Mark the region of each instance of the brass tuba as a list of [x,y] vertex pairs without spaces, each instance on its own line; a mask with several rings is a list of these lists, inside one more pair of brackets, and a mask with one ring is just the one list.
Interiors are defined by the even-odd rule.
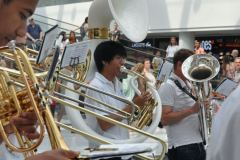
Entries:
[[209,124],[211,124],[212,118],[210,114],[209,108],[205,107],[203,102],[210,98],[212,90],[211,83],[210,85],[210,80],[215,77],[218,73],[220,69],[220,65],[217,59],[214,57],[210,55],[206,54],[196,54],[189,57],[183,62],[182,67],[182,72],[186,78],[192,82],[194,87],[194,91],[197,97],[197,100],[201,103],[200,108],[199,114],[200,126],[200,132],[203,139],[204,144],[207,145],[208,143],[208,139],[210,132],[210,128]]
[[[122,66],[121,68],[121,72],[123,72],[129,74],[133,76],[130,80],[130,84],[129,84],[134,91],[139,97],[141,95],[141,91],[138,89],[138,85],[136,85],[137,78],[141,78],[145,80],[146,84],[146,90],[150,92],[153,96],[152,97],[140,111],[139,115],[140,114],[138,119],[136,123],[136,127],[141,129],[145,126],[149,125],[151,122],[153,117],[156,117],[153,115],[157,113],[155,112],[160,112],[160,116],[162,113],[162,108],[156,109],[156,108],[160,106],[157,103],[161,103],[160,97],[159,99],[158,93],[154,86],[148,82],[144,76],[134,71],[130,70],[129,71],[126,67]],[[160,104],[160,105],[161,107],[162,105]]]

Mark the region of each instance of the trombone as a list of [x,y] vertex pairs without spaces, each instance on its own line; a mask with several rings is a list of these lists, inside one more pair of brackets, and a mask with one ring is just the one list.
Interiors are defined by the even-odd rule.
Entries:
[[[31,98],[30,102],[34,104],[34,108],[32,109],[36,112],[39,119],[40,125],[39,123],[40,128],[41,138],[33,146],[30,144],[33,147],[26,147],[25,143],[29,144],[29,142],[23,142],[23,147],[19,149],[14,149],[17,147],[14,147],[9,143],[5,133],[3,127],[1,127],[0,131],[4,138],[4,140],[8,145],[11,150],[16,151],[23,153],[34,150],[41,142],[43,137],[44,129],[44,124],[46,126],[53,149],[59,148],[68,149],[68,148],[60,134],[56,124],[62,127],[67,128],[84,136],[88,138],[92,139],[101,143],[113,143],[113,142],[100,138],[96,138],[96,134],[90,132],[90,134],[67,126],[59,122],[55,122],[48,107],[48,102],[45,98],[51,99],[70,107],[75,108],[83,112],[91,114],[99,118],[107,121],[114,124],[134,131],[140,134],[151,138],[159,141],[163,145],[163,150],[160,156],[160,160],[163,158],[166,151],[166,144],[162,140],[155,136],[150,133],[141,130],[123,123],[117,121],[103,116],[74,104],[72,103],[66,102],[54,96],[46,91],[42,91],[42,86],[38,83],[37,78],[32,69],[28,59],[22,50],[17,47],[14,51],[14,56],[18,65],[19,70],[18,71],[11,69],[7,69],[3,67],[0,70],[3,70],[5,72],[16,76],[20,74],[22,75],[24,84],[15,81],[11,79],[13,77],[8,77],[9,81],[5,81],[5,85],[9,87],[8,84],[12,84],[23,87],[28,89],[23,91]],[[39,103],[42,105],[38,105],[34,98],[34,95],[31,90],[32,88],[40,97],[41,101]],[[61,75],[63,79],[73,82],[78,85],[84,84],[73,80],[68,77]],[[11,116],[4,118],[0,120],[8,123]],[[14,101],[18,102],[20,98],[15,98]],[[159,116],[155,116],[155,120],[160,118]],[[10,94],[15,95],[13,94],[17,92],[15,90]],[[150,127],[152,133],[154,127]],[[148,158],[141,155],[140,158]],[[13,108],[15,105],[12,106],[13,110],[18,110]],[[30,86],[29,81],[32,81]],[[3,47],[4,50],[7,47]],[[61,96],[61,97],[65,97],[65,95]],[[21,138],[18,139],[21,141]],[[20,111],[23,109],[19,109]]]

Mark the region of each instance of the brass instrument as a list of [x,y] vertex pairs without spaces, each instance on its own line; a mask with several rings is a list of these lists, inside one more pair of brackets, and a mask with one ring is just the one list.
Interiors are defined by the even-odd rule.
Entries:
[[[121,72],[124,72],[129,74],[133,76],[130,80],[130,84],[129,84],[134,91],[139,97],[141,94],[141,92],[136,85],[135,81],[136,82],[138,77],[142,78],[146,81],[146,85],[147,89],[150,93],[154,95],[148,102],[146,104],[141,110],[139,114],[140,114],[139,117],[141,117],[137,119],[136,127],[141,129],[145,126],[149,125],[151,123],[153,115],[155,111],[154,109],[159,105],[157,104],[162,102],[161,101],[158,95],[158,93],[154,86],[153,86],[149,83],[147,81],[144,76],[138,73],[131,70],[128,70],[126,67],[122,66],[121,68]],[[162,108],[160,108],[160,116],[162,113]],[[157,100],[153,99],[156,98],[157,98]],[[155,95],[153,94],[157,94]],[[160,105],[161,107],[161,104]]]
[[[36,77],[25,53],[21,49],[17,48],[11,54],[15,55],[16,61],[18,65],[19,70],[17,70],[1,67],[0,78],[1,85],[0,90],[2,100],[0,106],[1,110],[0,119],[0,132],[5,142],[11,151],[23,153],[27,157],[34,154],[34,150],[40,145],[43,138],[44,132],[44,125],[47,129],[48,135],[53,149],[57,149],[60,148],[64,149],[68,149],[68,147],[65,143],[57,127],[57,125],[70,130],[74,132],[78,133],[86,137],[99,142],[108,144],[113,143],[99,137],[94,134],[89,134],[89,132],[81,131],[65,125],[59,122],[55,122],[52,116],[45,97],[50,98],[65,105],[79,110],[87,113],[92,114],[99,118],[115,124],[129,129],[141,134],[159,141],[163,144],[163,151],[160,157],[162,159],[166,150],[165,144],[162,140],[155,136],[151,134],[141,130],[135,128],[128,125],[109,118],[95,113],[86,109],[80,107],[72,103],[66,102],[61,99],[49,94],[48,92],[42,92],[42,89],[38,82]],[[40,138],[36,141],[32,143],[31,141],[27,140],[27,138],[22,136],[18,133],[17,129],[15,129],[15,134],[19,142],[20,147],[16,147],[9,141],[5,132],[4,131],[4,126],[9,124],[10,119],[14,116],[20,115],[19,114],[24,111],[34,111],[38,118],[38,122],[40,129]],[[21,76],[23,80],[22,83],[15,82],[9,74]],[[79,160],[80,159],[88,158],[83,156],[79,156]],[[138,155],[144,159],[148,159],[147,157]],[[36,98],[36,94],[40,96],[40,98]],[[16,91],[20,86],[21,90]],[[6,47],[2,47],[3,51]]]
[[[89,11],[89,19],[88,24],[89,32],[88,34],[90,39],[89,42],[89,52],[93,53],[97,45],[102,42],[108,40],[108,31],[109,25],[111,20],[114,19],[120,27],[125,36],[133,41],[138,42],[143,40],[146,36],[148,29],[148,12],[146,7],[147,5],[146,0],[130,0],[132,1],[124,0],[119,1],[115,0],[95,0],[92,4]],[[119,122],[112,119],[110,120],[106,117],[92,113],[95,117],[100,119],[104,119],[108,122],[112,123],[116,125],[124,126],[128,129],[132,130],[138,133],[143,133],[140,135],[142,136],[138,135],[125,140],[120,140],[108,138],[98,134],[88,126],[87,126],[85,122],[78,111],[72,108],[66,107],[66,111],[71,121],[72,125],[83,131],[86,131],[90,134],[112,143],[131,143],[142,142],[146,137],[142,135],[146,135],[147,132],[152,134],[155,130],[158,125],[158,122],[161,115],[160,107],[161,103],[158,103],[158,113],[153,116],[153,120],[150,126],[145,126],[143,131],[125,124],[118,124],[122,122]],[[85,81],[87,82],[92,79],[96,70],[95,62],[93,58],[91,58],[90,63],[84,63],[91,65],[84,67],[88,69],[88,72],[80,73],[81,74],[87,74]],[[166,150],[166,145],[161,139],[160,142],[162,144],[163,148],[161,155],[161,159]],[[89,113],[90,111],[84,108],[80,107],[79,110],[83,112]],[[73,88],[73,84],[70,84],[70,76],[67,85],[68,86]],[[79,102],[70,100],[70,98],[64,97],[68,100],[77,104],[81,102]],[[73,96],[73,92],[68,91],[69,94],[71,94],[71,97],[78,97],[78,93],[76,96]],[[76,80],[72,83],[77,84],[82,84]],[[66,104],[64,105],[71,106]],[[135,18],[140,17],[142,18]]]
[[[72,103],[67,102],[67,103],[56,97],[46,92],[45,92],[43,97],[47,97],[68,106],[70,106],[84,112],[96,115],[96,117],[101,118],[117,125],[128,128],[129,129],[141,134],[145,136],[139,136],[142,137],[141,140],[146,136],[149,137],[159,141],[162,144],[163,148],[162,154],[160,156],[161,160],[164,156],[165,151],[166,153],[166,148],[165,144],[162,140],[157,137],[153,136],[151,133],[155,130],[155,126],[157,126],[158,122],[157,120],[160,120],[160,115],[162,114],[159,114],[153,119],[154,125],[148,128],[147,132],[135,128],[117,121],[115,121],[111,119],[107,119],[107,117],[102,116],[88,110],[84,110],[84,108],[79,107],[79,106]],[[79,130],[74,129],[58,122],[57,121],[57,125],[69,129],[82,135],[86,137],[90,137],[92,139],[102,143],[115,143],[108,140],[103,138],[103,139],[97,136],[96,138],[96,133],[88,132],[87,133]],[[92,88],[92,87],[85,84],[81,82],[78,82],[70,77],[60,73],[59,78],[71,82],[73,82],[78,85],[81,85],[88,88],[92,89]],[[11,78],[13,78],[13,74],[15,76],[21,77],[23,76],[19,76],[21,72],[22,71],[1,67],[0,66],[0,70],[4,70],[5,71],[11,75]],[[17,83],[14,79],[13,82],[17,85],[24,88],[25,84],[18,84],[22,82],[22,80]],[[54,94],[59,96],[63,98],[70,99],[64,95],[58,94],[55,91]],[[52,134],[48,136],[55,142],[54,138],[55,136],[51,136]],[[116,98],[119,98],[109,93],[105,93],[103,94],[107,94]],[[30,75],[24,72],[23,75],[28,76],[26,77],[30,76]],[[48,116],[52,115],[51,114],[48,108]],[[119,100],[123,99],[123,101],[127,102],[126,100],[120,97]],[[23,53],[21,50],[17,48],[17,51]],[[68,88],[65,87],[65,89],[70,90],[72,89]],[[52,146],[56,146],[55,143],[50,142],[54,145]],[[46,128],[55,128],[50,126]],[[56,133],[59,133],[58,129],[57,131],[56,129]],[[22,59],[19,55],[19,57],[22,62]],[[58,84],[63,87],[64,87],[62,84]],[[94,88],[93,89],[94,89],[99,92],[101,92]],[[131,103],[129,104],[133,105],[135,104]],[[158,111],[157,111],[157,113],[162,113]],[[132,116],[128,114],[127,116]],[[53,122],[49,123],[47,124],[53,124],[51,123]],[[57,134],[59,138],[60,135]],[[125,143],[130,143],[126,141]],[[54,132],[53,130],[54,134],[55,135],[55,130]],[[141,156],[142,158],[145,156]],[[26,99],[26,95],[25,98],[23,99]],[[30,67],[25,67],[28,68]]]
[[[136,128],[109,118],[98,114],[89,110],[78,106],[78,103],[84,103],[74,99],[63,94],[58,93],[54,91],[49,91],[45,90],[43,96],[50,100],[54,100],[69,107],[66,107],[66,111],[71,121],[72,126],[76,126],[79,130],[73,128],[60,123],[56,121],[56,124],[62,127],[67,128],[84,136],[93,140],[97,141],[101,143],[130,143],[141,142],[148,137],[160,142],[162,146],[162,151],[159,159],[163,159],[166,152],[166,143],[156,136],[152,135],[158,125],[158,123],[161,119],[160,110],[157,110],[161,108],[159,103],[155,113],[159,113],[153,116],[151,125],[146,127],[142,130]],[[107,28],[107,22],[112,19],[111,12],[115,18],[122,29],[126,30],[125,35],[134,41],[140,41],[145,38],[148,28],[148,19],[146,7],[146,0],[135,0],[130,1],[124,0],[119,1],[109,0],[95,0],[92,5],[89,14],[89,28],[95,30],[93,37],[103,38],[105,34],[98,33],[97,31],[107,31],[101,28]],[[115,140],[101,136],[91,129],[85,122],[80,115],[79,110],[88,114],[94,115],[96,117],[119,126],[124,127],[137,133],[137,135],[130,139],[124,140]],[[65,75],[59,74],[58,78],[63,79],[68,82],[67,87],[62,85],[60,86],[66,88],[64,89],[72,92],[73,88],[73,83],[85,87],[82,82],[78,82],[70,77]],[[80,73],[83,74],[87,73],[85,80],[90,80],[92,77],[95,70],[94,62],[91,57],[88,64],[91,66],[85,66],[88,68],[88,72]],[[89,53],[93,54],[95,47],[104,39],[91,39]],[[58,129],[55,132],[55,124],[52,124],[54,121],[50,118],[51,123],[54,127],[53,133],[49,135],[50,139],[54,139],[54,135],[56,134],[60,137]],[[124,14],[128,17],[117,17],[122,11],[126,11],[132,14]],[[131,20],[128,18],[132,18],[131,22],[138,20],[138,22],[131,25],[125,23],[126,19]],[[51,118],[50,111],[46,106],[47,113]],[[141,20],[136,18],[140,15],[138,14],[142,15]],[[150,158],[140,155],[140,157],[146,159]],[[68,99],[69,102],[62,100],[61,98]],[[139,109],[133,103],[134,108]],[[129,7],[133,5],[139,7]],[[128,27],[124,29],[123,25]],[[60,98],[58,98],[54,95],[58,95]],[[129,116],[133,117],[134,113]],[[38,89],[42,87],[38,85]],[[106,94],[111,95],[111,92]],[[54,140],[51,143],[55,144]],[[30,78],[32,75],[28,74]],[[68,86],[69,82],[72,84]],[[92,88],[90,85],[88,88]],[[103,13],[107,15],[103,15]]]
[[210,83],[209,81],[217,75],[220,69],[220,65],[217,59],[214,57],[210,55],[206,54],[196,54],[189,57],[183,62],[182,67],[182,72],[186,78],[192,82],[194,87],[194,90],[198,100],[201,104],[200,106],[199,117],[201,127],[200,129],[201,135],[203,139],[204,144],[207,145],[208,143],[208,136],[210,133],[210,128],[209,124],[211,124],[212,119],[209,108],[206,108],[204,101],[208,100],[210,97],[212,92],[212,88]]
[[[14,43],[11,47],[12,51],[12,56],[15,60],[17,69],[16,73],[21,75],[23,85],[19,85],[13,80],[12,80],[8,73],[8,68],[1,68],[0,76],[1,78],[1,102],[0,109],[1,107],[0,132],[4,141],[9,149],[15,152],[19,152],[24,153],[25,157],[34,154],[34,150],[40,145],[43,139],[45,130],[45,126],[46,126],[53,150],[60,148],[64,149],[68,149],[68,148],[60,134],[58,129],[51,114],[50,110],[44,97],[41,88],[35,75],[32,68],[27,56],[20,48],[15,48]],[[34,111],[36,114],[40,130],[40,137],[33,143],[28,140],[27,137],[20,135],[17,130],[14,126],[12,126],[14,130],[16,137],[19,143],[19,147],[13,144],[9,141],[6,133],[3,126],[9,125],[9,122],[12,117],[20,115],[24,111]],[[5,50],[9,47],[1,47],[0,50]],[[19,90],[19,86],[24,87],[23,89]],[[38,95],[40,97],[35,97]]]

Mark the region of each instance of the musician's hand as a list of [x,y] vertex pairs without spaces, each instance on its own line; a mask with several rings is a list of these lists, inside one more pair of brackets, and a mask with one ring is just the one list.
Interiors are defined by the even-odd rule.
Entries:
[[58,150],[47,151],[28,158],[25,160],[65,160],[74,159],[78,157],[79,153],[80,152],[68,151],[60,149]]
[[200,104],[201,103],[197,102],[190,108],[192,114],[198,113],[200,109]]
[[[36,130],[35,124],[37,123],[37,119],[35,113],[33,112],[23,112],[19,117],[15,117],[9,122],[13,125],[17,127],[16,128],[20,131],[19,132],[30,139],[34,139],[39,138],[39,134]],[[12,130],[11,126],[10,127]]]
[[143,107],[146,103],[152,96],[149,92],[145,92],[143,93],[139,96],[138,96],[133,99],[133,102],[140,107]]
[[206,99],[208,100],[203,101],[203,104],[205,108],[209,108],[211,101],[210,103],[210,99]]

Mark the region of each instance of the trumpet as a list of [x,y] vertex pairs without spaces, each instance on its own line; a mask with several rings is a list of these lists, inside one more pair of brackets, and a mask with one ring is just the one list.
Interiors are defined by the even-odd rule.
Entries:
[[[0,132],[7,147],[11,150],[15,152],[19,152],[24,153],[24,156],[27,157],[33,154],[35,149],[40,145],[42,141],[44,136],[45,128],[46,127],[53,149],[69,149],[61,136],[52,116],[46,100],[40,87],[27,56],[21,49],[14,46],[14,43],[11,43],[12,46],[8,47],[1,47],[2,50],[6,50],[6,49],[11,47],[12,51],[12,57],[14,57],[18,71],[14,71],[21,75],[22,85],[20,85],[13,80],[9,74],[7,68],[6,70],[2,67],[0,72],[1,82],[1,102],[3,102],[0,106],[1,107]],[[15,146],[9,139],[4,129],[4,126],[8,125],[10,120],[13,116],[17,116],[26,111],[35,111],[39,127],[40,137],[33,143],[28,140],[27,137],[20,135],[17,129],[13,126],[14,131],[17,139],[19,143],[19,146]],[[19,90],[19,86],[24,87],[22,90]],[[8,95],[8,97],[2,96],[4,95]],[[18,87],[15,86],[18,85]],[[36,97],[37,95],[37,101]]]

